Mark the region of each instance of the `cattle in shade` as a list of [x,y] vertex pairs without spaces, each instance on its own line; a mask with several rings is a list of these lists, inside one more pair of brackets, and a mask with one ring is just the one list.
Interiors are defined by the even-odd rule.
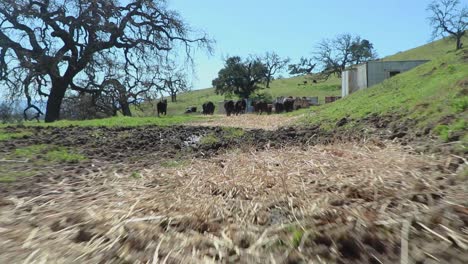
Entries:
[[230,115],[235,113],[235,105],[234,101],[230,100],[228,102],[227,100],[224,104],[225,111],[227,116],[231,116]]
[[288,97],[283,100],[284,110],[287,112],[292,112],[294,109],[294,101],[295,101],[292,97]]
[[205,103],[202,106],[203,112],[201,112],[205,115],[213,115],[215,110],[215,106],[213,102],[210,101]]
[[235,104],[235,113],[236,115],[243,114],[245,113],[247,104],[246,103],[246,102],[243,98],[242,100],[238,100]]
[[275,113],[277,113],[278,114],[283,112],[284,110],[284,104],[281,102],[275,102],[274,105]]
[[161,115],[166,115],[167,113],[167,99],[166,99],[159,101],[157,104],[157,113],[158,117]]
[[294,110],[296,110],[304,108],[309,108],[311,104],[310,103],[307,99],[306,97],[296,97],[293,104]]
[[268,113],[268,104],[265,102],[261,100],[260,101],[256,101],[252,102],[252,107],[253,105],[254,110],[257,114]]
[[266,114],[267,112],[267,114],[271,114],[273,109],[273,104],[267,104]]
[[196,113],[197,111],[197,107],[192,106],[187,108],[186,108],[185,112],[186,114],[191,113]]

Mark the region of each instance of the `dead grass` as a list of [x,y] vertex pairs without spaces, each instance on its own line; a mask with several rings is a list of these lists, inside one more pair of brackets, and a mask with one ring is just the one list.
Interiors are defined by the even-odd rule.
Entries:
[[294,124],[301,116],[289,116],[274,114],[269,115],[263,114],[264,115],[250,114],[243,114],[245,115],[233,116],[228,117],[225,115],[217,115],[213,117],[205,117],[199,121],[195,121],[188,124],[189,125],[201,126],[220,127],[235,127],[249,129],[256,129],[275,130],[282,127]]
[[465,222],[468,215],[467,182],[450,183],[456,176],[448,170],[447,161],[428,156],[408,154],[408,150],[391,143],[380,144],[345,144],[324,146],[262,150],[235,150],[211,159],[195,159],[177,167],[158,167],[139,170],[140,178],[131,177],[131,172],[123,173],[102,171],[77,179],[67,179],[43,186],[45,193],[38,197],[0,197],[0,263],[50,263],[121,263],[173,263],[204,262],[280,263],[309,259],[318,263],[343,261],[347,263],[372,261],[381,263],[420,258],[426,259],[463,260],[467,255],[468,236]]

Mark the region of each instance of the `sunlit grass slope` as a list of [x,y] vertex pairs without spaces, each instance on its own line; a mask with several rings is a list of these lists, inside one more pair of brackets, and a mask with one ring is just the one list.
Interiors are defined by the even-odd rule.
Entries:
[[[452,51],[454,51],[455,47],[455,40],[452,38],[445,38],[427,44],[422,46],[418,47],[383,58],[385,60],[421,60],[425,59],[430,60],[443,56]],[[466,34],[461,41],[466,45],[468,45],[468,34]]]
[[[376,86],[354,93],[347,97],[334,103],[316,108],[302,120],[306,124],[319,124],[325,128],[332,128],[337,121],[344,117],[355,121],[373,115],[383,116],[388,115],[398,116],[403,118],[416,120],[416,126],[421,128],[428,127],[440,135],[442,139],[447,140],[454,134],[458,133],[461,137],[462,142],[468,143],[468,138],[466,134],[468,115],[468,48],[454,52],[442,52],[443,55],[436,57],[431,61],[412,70],[387,80]],[[417,49],[410,52],[420,53]],[[352,122],[347,126],[354,126]]]

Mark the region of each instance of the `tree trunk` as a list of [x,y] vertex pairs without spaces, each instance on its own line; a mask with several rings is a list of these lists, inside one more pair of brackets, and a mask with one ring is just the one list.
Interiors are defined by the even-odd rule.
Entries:
[[176,97],[176,93],[175,92],[171,92],[171,102],[176,102],[177,98]]
[[122,108],[122,112],[124,116],[132,116],[132,114],[130,108],[130,107],[127,101],[123,101],[125,102],[120,102]]
[[270,86],[270,81],[271,77],[267,77],[266,88],[270,88],[270,87],[269,84]]
[[59,120],[61,104],[64,97],[67,85],[66,85],[61,82],[56,81],[52,81],[52,86],[51,91],[48,97],[47,105],[46,110],[45,121],[46,123],[53,122]]
[[458,50],[462,48],[462,44],[461,40],[463,35],[457,35],[456,37],[457,41],[456,46],[456,50]]

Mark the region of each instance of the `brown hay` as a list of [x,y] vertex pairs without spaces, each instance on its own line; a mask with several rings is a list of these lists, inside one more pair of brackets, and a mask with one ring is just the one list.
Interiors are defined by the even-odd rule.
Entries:
[[[0,208],[0,262],[79,263],[117,262],[156,263],[224,261],[259,263],[305,258],[333,262],[339,258],[358,259],[367,254],[379,262],[400,260],[400,252],[390,249],[404,240],[401,259],[413,258],[414,249],[421,246],[428,257],[439,258],[440,248],[426,248],[425,241],[436,241],[445,247],[445,252],[455,252],[453,248],[466,248],[468,236],[466,226],[461,220],[467,210],[467,182],[448,187],[441,183],[441,178],[454,176],[443,174],[436,169],[443,162],[433,157],[410,154],[400,147],[387,142],[384,149],[371,145],[344,144],[312,147],[241,151],[235,150],[211,159],[193,159],[186,165],[176,168],[153,167],[142,170],[140,179],[132,179],[129,174],[102,170],[73,181],[66,180],[42,186],[44,195],[24,198],[4,197],[10,202]],[[450,255],[454,259],[467,256],[459,253]]]

